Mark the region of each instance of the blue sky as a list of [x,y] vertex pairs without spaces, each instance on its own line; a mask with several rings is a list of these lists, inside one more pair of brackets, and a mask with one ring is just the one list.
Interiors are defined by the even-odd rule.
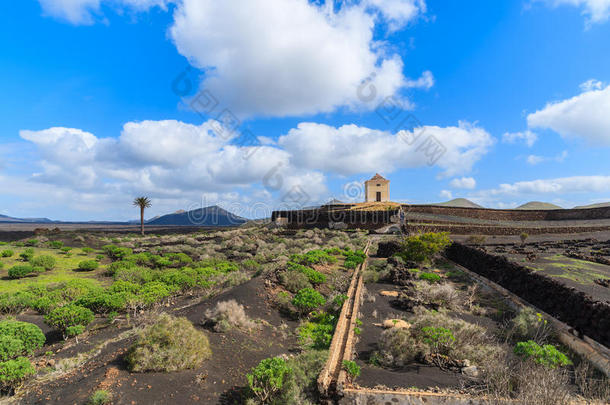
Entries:
[[[437,1],[431,0],[354,0],[339,2],[295,0],[175,0],[28,0],[6,4],[1,15],[0,112],[0,213],[20,217],[44,216],[64,220],[123,220],[138,216],[129,203],[135,195],[148,195],[154,200],[150,215],[217,203],[251,218],[263,215],[273,208],[315,204],[333,197],[346,201],[363,199],[361,182],[379,172],[391,180],[391,200],[422,203],[465,197],[489,207],[513,207],[531,200],[549,201],[566,207],[610,200],[610,20],[610,0]],[[209,113],[200,103],[209,94],[216,107]],[[192,91],[182,91],[187,79]]]

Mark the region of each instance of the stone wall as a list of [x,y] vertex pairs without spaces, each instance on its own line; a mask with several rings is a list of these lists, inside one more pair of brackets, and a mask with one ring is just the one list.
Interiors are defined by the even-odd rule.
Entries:
[[606,347],[610,347],[610,303],[606,302],[595,301],[584,293],[569,287],[549,277],[534,272],[527,268],[512,262],[502,256],[491,255],[480,250],[457,243],[453,243],[445,252],[449,259],[486,278],[500,285],[535,306],[572,327],[578,332],[595,340]]

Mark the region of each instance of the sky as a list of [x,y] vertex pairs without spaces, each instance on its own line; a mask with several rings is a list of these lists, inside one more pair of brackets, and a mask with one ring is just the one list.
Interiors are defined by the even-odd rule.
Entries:
[[131,204],[134,196],[149,196],[153,203],[146,216],[217,204],[248,218],[269,217],[271,210],[317,205],[333,198],[351,203],[364,200],[363,182],[378,172],[390,180],[391,200],[408,203],[428,203],[463,197],[490,208],[512,208],[531,200],[551,202],[566,208],[610,200],[610,0],[515,0],[507,1],[380,0],[26,0],[2,4],[0,26],[0,214],[18,217],[46,217],[58,220],[129,220],[140,214]]

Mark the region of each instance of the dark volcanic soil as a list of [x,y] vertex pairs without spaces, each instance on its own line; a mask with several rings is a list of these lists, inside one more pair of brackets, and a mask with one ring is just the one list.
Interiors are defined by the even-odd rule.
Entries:
[[[135,338],[129,338],[109,344],[94,359],[70,374],[55,381],[29,388],[19,403],[28,404],[83,404],[96,389],[105,388],[114,394],[114,404],[144,404],[233,403],[240,396],[240,388],[246,385],[245,374],[263,358],[288,353],[297,345],[292,334],[282,332],[279,327],[282,322],[291,324],[291,331],[295,325],[280,316],[277,311],[269,306],[263,279],[256,278],[204,302],[173,312],[179,316],[185,316],[199,328],[204,312],[218,302],[233,299],[244,305],[246,312],[250,318],[264,320],[262,329],[249,334],[235,329],[223,334],[206,330],[214,357],[198,369],[171,373],[129,373],[122,357]],[[118,335],[119,330],[110,327],[97,332],[102,335]],[[112,336],[96,339],[93,335],[90,340],[106,340]]]

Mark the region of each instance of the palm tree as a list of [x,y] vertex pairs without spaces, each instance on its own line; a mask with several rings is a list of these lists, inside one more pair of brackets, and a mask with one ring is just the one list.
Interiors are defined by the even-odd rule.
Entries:
[[151,205],[151,200],[147,197],[138,197],[133,200],[133,205],[136,206],[140,207],[141,221],[141,234],[144,235],[144,212],[145,208],[149,208]]

